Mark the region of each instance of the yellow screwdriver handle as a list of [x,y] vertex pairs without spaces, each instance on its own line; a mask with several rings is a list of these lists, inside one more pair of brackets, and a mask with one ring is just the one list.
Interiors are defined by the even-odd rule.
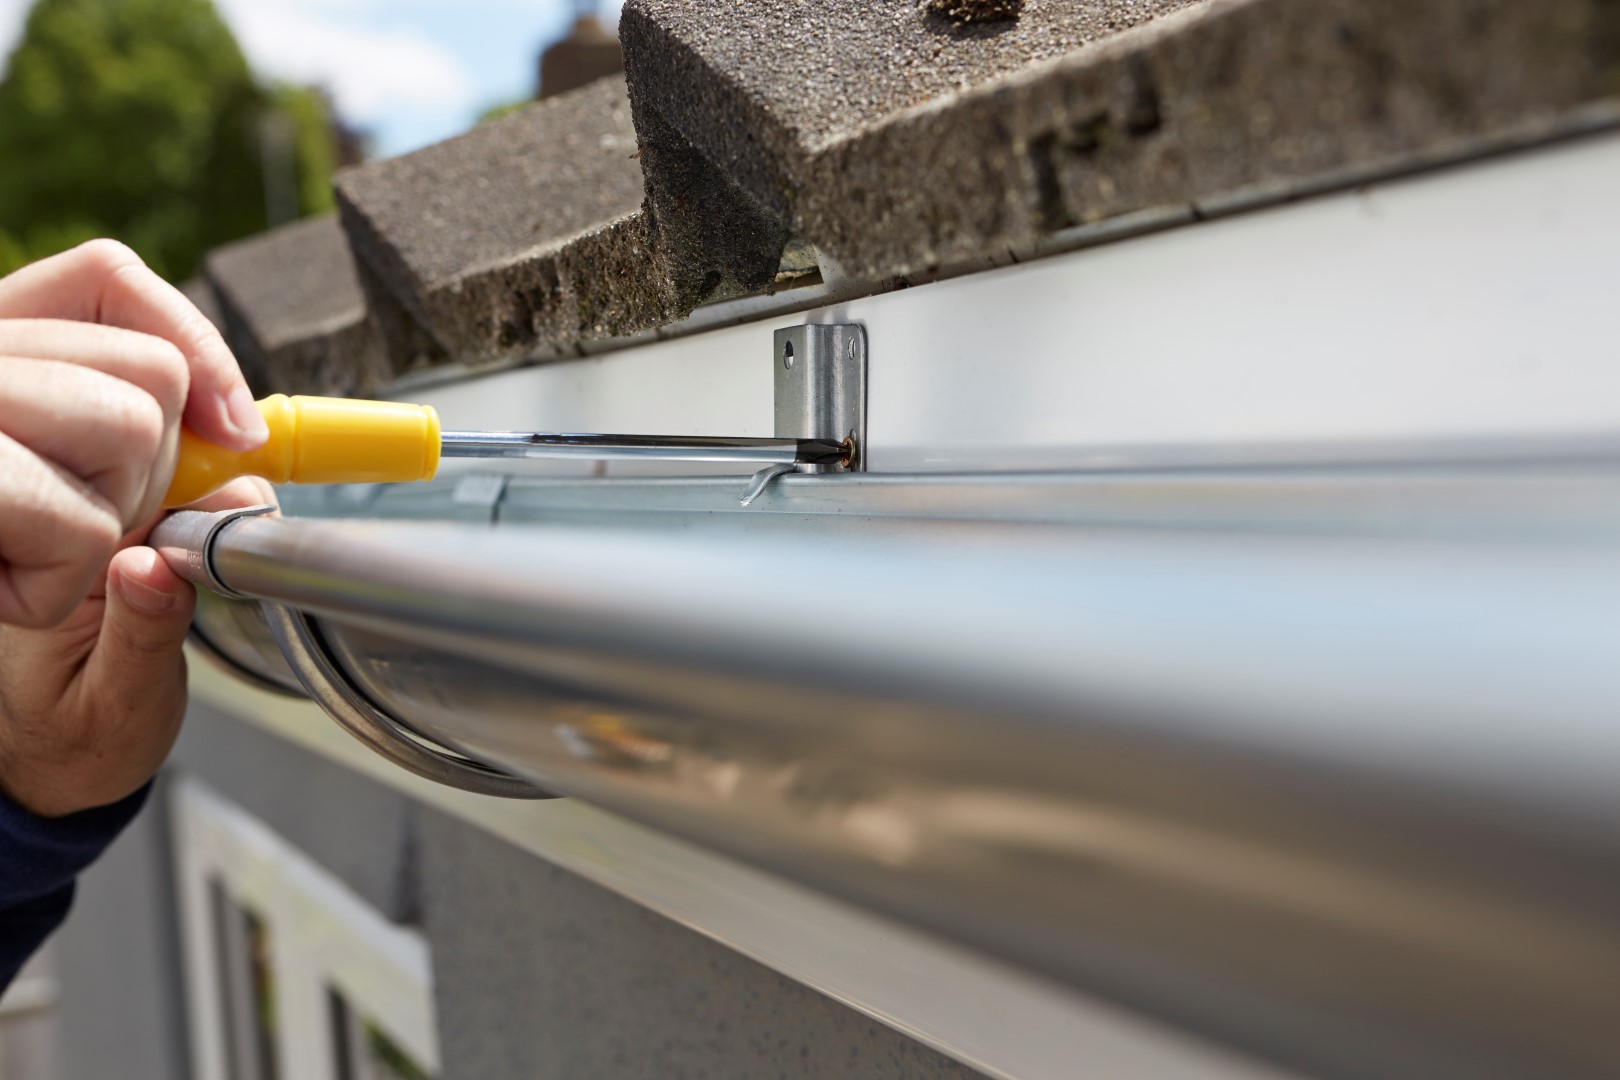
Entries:
[[430,480],[436,473],[441,452],[440,421],[432,406],[276,394],[257,402],[271,433],[267,442],[257,450],[238,453],[215,446],[183,428],[174,476],[163,505],[170,509],[194,502],[239,476],[260,476],[274,483],[356,483]]

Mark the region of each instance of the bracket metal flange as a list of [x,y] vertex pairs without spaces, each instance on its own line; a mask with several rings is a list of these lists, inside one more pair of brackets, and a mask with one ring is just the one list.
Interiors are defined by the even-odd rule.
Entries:
[[774,337],[774,432],[777,438],[822,440],[842,443],[851,449],[845,464],[775,465],[757,472],[740,502],[746,507],[765,492],[777,478],[794,472],[813,473],[865,471],[867,399],[867,346],[864,328],[856,324],[810,324],[776,330]]
[[[860,472],[865,469],[867,343],[863,326],[854,324],[814,324],[778,329],[774,336],[775,435],[779,438],[817,439],[848,443],[854,448],[847,469]],[[845,465],[806,465],[799,468],[805,472],[844,471]]]

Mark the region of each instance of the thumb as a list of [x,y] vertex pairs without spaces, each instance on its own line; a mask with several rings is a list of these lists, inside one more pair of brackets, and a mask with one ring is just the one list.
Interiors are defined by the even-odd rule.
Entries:
[[131,547],[118,552],[110,563],[108,574],[107,605],[97,646],[86,667],[87,680],[101,696],[129,693],[138,701],[177,692],[181,652],[195,604],[194,588],[176,575],[153,548]]
[[182,648],[196,599],[192,587],[173,573],[157,552],[148,547],[131,547],[116,553],[108,568],[106,597],[99,634],[77,681],[69,717],[81,730],[81,750],[55,778],[62,812],[113,803],[139,789],[158,770],[178,735],[185,704],[185,665]]

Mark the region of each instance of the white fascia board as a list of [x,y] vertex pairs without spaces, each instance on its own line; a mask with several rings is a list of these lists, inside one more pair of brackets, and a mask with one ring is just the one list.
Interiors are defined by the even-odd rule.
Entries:
[[[778,326],[811,321],[861,322],[870,341],[869,467],[890,472],[1073,468],[1138,461],[1173,464],[1420,453],[1438,444],[1500,445],[1620,434],[1620,342],[1612,319],[1620,284],[1620,134],[1610,133],[1158,233],[776,319],[420,390],[416,396],[439,407],[447,427],[685,434],[772,435],[771,335]],[[612,475],[657,475],[673,469],[614,464]],[[589,467],[543,464],[532,471],[555,476],[589,471]]]

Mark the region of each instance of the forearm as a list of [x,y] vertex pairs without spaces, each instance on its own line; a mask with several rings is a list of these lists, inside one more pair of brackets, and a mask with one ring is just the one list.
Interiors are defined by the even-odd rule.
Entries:
[[[222,337],[196,308],[119,243],[91,242],[0,279],[0,794],[0,985],[65,916],[75,880],[138,811],[149,783],[178,735],[187,696],[183,647],[194,602],[194,591],[145,542],[171,479],[182,428],[227,450],[250,451],[265,443],[269,431]],[[260,490],[215,496],[242,506],[265,501]]]
[[0,990],[9,984],[22,964],[63,921],[71,903],[75,877],[94,861],[138,813],[149,791],[146,787],[115,804],[55,819],[36,816],[0,794]]

